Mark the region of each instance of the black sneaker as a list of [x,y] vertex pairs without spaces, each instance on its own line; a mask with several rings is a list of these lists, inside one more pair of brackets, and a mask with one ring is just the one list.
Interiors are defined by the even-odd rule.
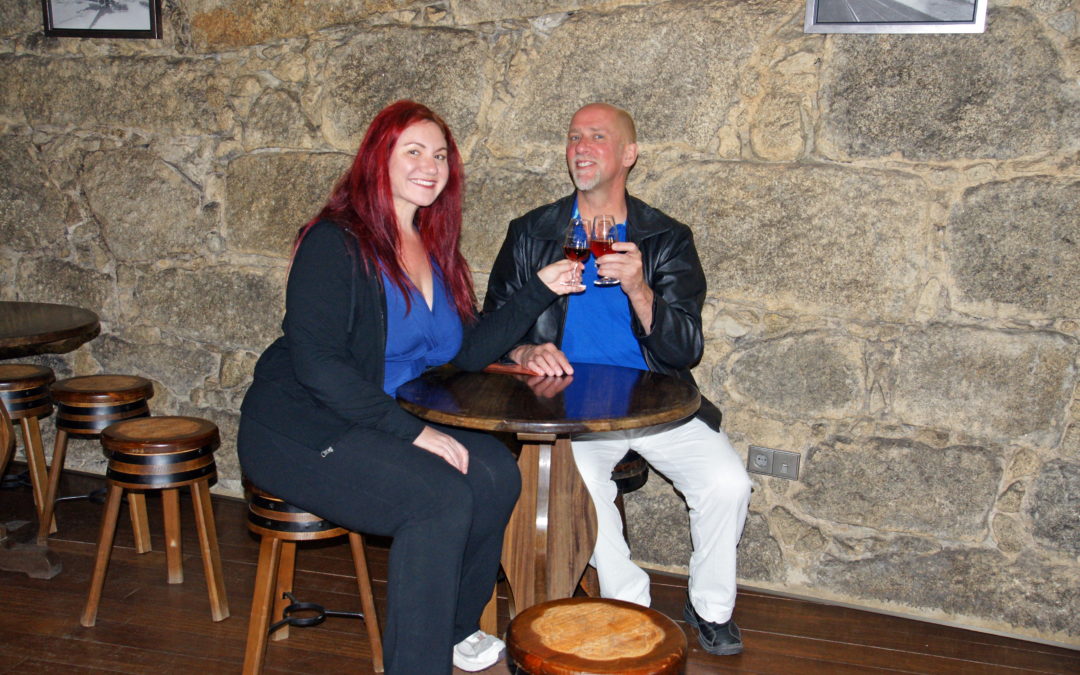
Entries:
[[741,653],[743,649],[740,630],[733,620],[721,624],[707,621],[698,615],[688,597],[684,610],[684,618],[697,629],[700,645],[708,652],[715,655],[733,655]]

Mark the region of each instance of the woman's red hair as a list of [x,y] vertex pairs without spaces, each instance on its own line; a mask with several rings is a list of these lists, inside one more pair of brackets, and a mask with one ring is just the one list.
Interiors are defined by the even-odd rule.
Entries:
[[387,276],[402,292],[409,308],[410,288],[415,288],[399,262],[400,238],[388,168],[391,154],[402,132],[413,124],[424,121],[434,122],[446,138],[449,175],[444,189],[432,204],[418,209],[415,223],[427,251],[437,262],[459,315],[466,321],[473,321],[476,305],[470,270],[458,246],[462,221],[463,167],[461,157],[451,132],[444,120],[426,106],[403,99],[386,107],[372,120],[349,171],[340,178],[319,215],[298,234],[293,253],[311,225],[321,220],[330,220],[352,231],[359,243],[360,255],[368,269],[373,265]]

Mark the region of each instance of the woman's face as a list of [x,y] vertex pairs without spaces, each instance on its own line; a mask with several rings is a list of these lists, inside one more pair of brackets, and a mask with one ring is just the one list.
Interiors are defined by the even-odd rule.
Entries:
[[447,142],[439,126],[433,122],[424,120],[409,126],[402,132],[391,153],[388,169],[395,208],[399,216],[408,215],[410,223],[416,208],[431,205],[440,194],[448,181],[449,171]]

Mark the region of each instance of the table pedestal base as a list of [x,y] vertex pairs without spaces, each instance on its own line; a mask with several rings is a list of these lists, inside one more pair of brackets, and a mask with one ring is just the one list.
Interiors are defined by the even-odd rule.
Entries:
[[591,499],[574,463],[569,438],[548,434],[521,434],[517,435],[522,444],[518,462],[522,480],[521,494],[507,527],[502,556],[502,564],[511,591],[510,616],[531,606],[549,600],[572,596],[592,554],[596,536],[596,518]]
[[25,573],[30,578],[49,579],[57,575],[62,568],[59,558],[45,546],[36,544],[37,529],[34,523],[23,521],[14,521],[0,525],[0,570]]

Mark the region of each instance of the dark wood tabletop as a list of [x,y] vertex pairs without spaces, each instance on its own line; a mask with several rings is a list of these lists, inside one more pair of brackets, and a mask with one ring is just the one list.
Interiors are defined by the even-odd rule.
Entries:
[[397,396],[403,408],[427,420],[448,425],[493,431],[562,434],[630,429],[683,419],[694,414],[700,405],[700,396],[696,388],[674,376],[622,367],[574,363],[575,374],[562,377],[546,377],[486,372],[464,372],[448,367],[430,370],[398,389]]
[[0,301],[0,358],[14,358],[43,353],[67,353],[100,333],[99,318],[94,312],[74,306],[37,302]]

